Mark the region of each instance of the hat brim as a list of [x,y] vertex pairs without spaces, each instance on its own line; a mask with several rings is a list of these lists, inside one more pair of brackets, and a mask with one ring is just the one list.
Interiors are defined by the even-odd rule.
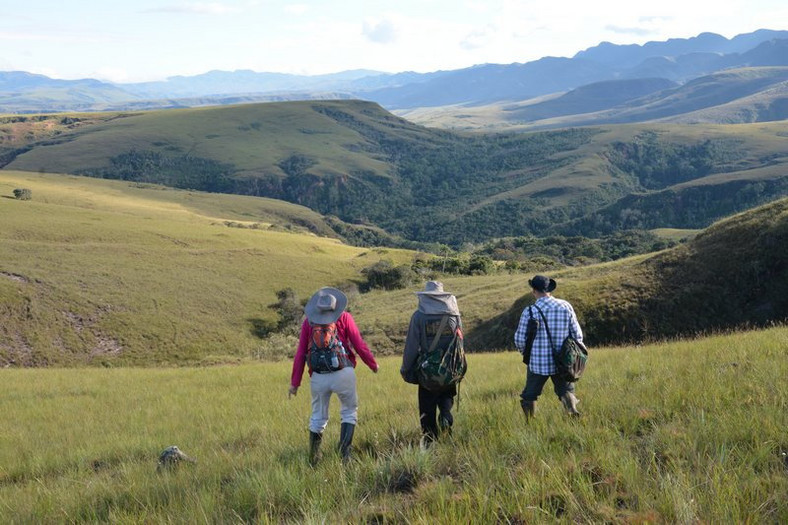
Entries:
[[[546,290],[544,290],[545,293],[549,293],[555,290],[557,286],[557,284],[555,280],[551,278],[550,277],[548,286]],[[530,278],[528,281],[529,286],[530,286],[534,289],[540,291],[542,291],[534,287]]]
[[[316,324],[329,324],[337,321],[342,314],[346,310],[348,300],[345,294],[339,290],[334,288],[326,287],[317,291],[310,299],[304,309],[305,315],[310,322]],[[321,292],[325,294],[330,294],[336,299],[336,307],[332,310],[322,310],[317,307],[317,302]]]

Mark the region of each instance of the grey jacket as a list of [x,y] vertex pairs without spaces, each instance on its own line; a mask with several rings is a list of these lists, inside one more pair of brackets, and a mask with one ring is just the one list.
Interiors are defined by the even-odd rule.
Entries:
[[444,315],[450,316],[441,338],[452,337],[457,328],[462,326],[461,319],[455,296],[448,294],[430,294],[420,293],[418,309],[412,315],[405,343],[400,373],[407,382],[414,384],[418,382],[415,376],[415,366],[419,354],[428,350],[432,342],[440,322]]

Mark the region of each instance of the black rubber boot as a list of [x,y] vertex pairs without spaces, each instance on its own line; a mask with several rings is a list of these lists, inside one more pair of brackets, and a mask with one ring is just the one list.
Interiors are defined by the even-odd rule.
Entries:
[[448,435],[452,435],[453,418],[450,413],[446,414],[441,413],[438,417],[438,426],[441,434]]
[[566,392],[560,399],[566,410],[569,415],[573,417],[580,417],[581,413],[577,410],[577,406],[578,400],[575,395],[571,392]]
[[322,439],[322,434],[316,433],[310,431],[309,440],[309,461],[310,465],[314,466],[317,462],[319,458],[319,449]]
[[351,423],[342,423],[340,432],[339,449],[343,462],[347,462],[350,458],[351,447],[355,428],[355,425]]
[[529,401],[521,400],[521,406],[526,418],[526,420],[530,420],[534,415],[535,409],[535,401]]

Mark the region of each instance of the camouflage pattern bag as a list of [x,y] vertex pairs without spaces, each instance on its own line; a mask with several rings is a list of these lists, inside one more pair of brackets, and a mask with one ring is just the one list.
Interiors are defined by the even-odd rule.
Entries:
[[428,350],[419,354],[417,361],[416,374],[419,384],[426,389],[432,391],[442,391],[453,385],[458,385],[467,371],[467,362],[464,350],[464,342],[462,330],[458,324],[447,344],[438,345],[448,324],[449,315],[445,315],[441,320],[439,327]]
[[554,354],[554,357],[558,375],[567,382],[575,382],[580,379],[585,369],[588,357],[588,352],[586,346],[580,341],[569,335],[564,341],[558,353]]

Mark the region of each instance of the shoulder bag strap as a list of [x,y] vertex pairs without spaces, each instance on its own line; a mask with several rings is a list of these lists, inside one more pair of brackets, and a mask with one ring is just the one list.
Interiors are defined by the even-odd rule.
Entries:
[[536,305],[534,303],[534,305],[539,312],[544,322],[545,327],[550,345],[551,349],[555,355],[555,348],[548,325],[547,320],[544,314],[540,308]]

